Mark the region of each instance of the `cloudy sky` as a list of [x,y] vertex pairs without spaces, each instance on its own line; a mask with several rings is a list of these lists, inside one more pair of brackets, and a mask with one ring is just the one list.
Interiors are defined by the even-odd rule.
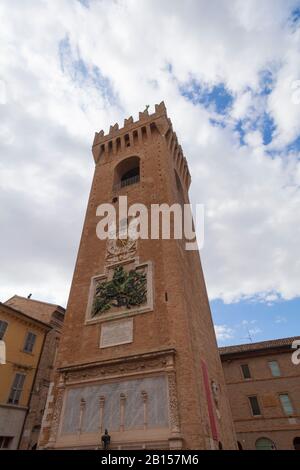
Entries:
[[152,113],[154,104],[164,100],[189,163],[192,176],[191,202],[205,204],[205,243],[201,253],[210,300],[220,344],[238,343],[299,334],[300,290],[300,1],[288,0],[109,0],[2,0],[0,4],[0,243],[0,300],[4,301],[15,293],[66,305],[84,215],[93,172],[93,159],[90,151],[94,133],[130,116],[134,117],[149,104]]

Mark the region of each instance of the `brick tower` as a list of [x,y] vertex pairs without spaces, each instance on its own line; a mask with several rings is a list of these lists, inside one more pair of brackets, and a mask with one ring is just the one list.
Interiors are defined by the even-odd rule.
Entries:
[[[170,120],[167,116],[165,104],[155,105],[155,113],[141,112],[136,123],[132,117],[125,120],[123,129],[114,124],[106,136],[103,131],[96,133],[92,150],[96,166],[74,274],[57,362],[56,378],[48,397],[39,444],[40,448],[62,448],[93,449],[99,445],[105,428],[111,435],[111,449],[235,449],[235,441],[232,421],[198,251],[186,251],[182,240],[170,239],[121,239],[122,224],[117,228],[117,240],[100,240],[95,231],[100,218],[95,214],[100,203],[112,203],[117,209],[121,196],[128,196],[128,206],[134,203],[142,203],[149,207],[153,204],[188,203],[189,170]],[[126,301],[120,293],[126,285]]]

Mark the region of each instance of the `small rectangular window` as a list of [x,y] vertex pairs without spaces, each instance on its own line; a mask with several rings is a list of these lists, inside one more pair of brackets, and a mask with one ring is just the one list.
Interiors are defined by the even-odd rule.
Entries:
[[242,364],[241,367],[243,375],[244,378],[246,379],[251,378],[250,368],[249,368],[248,364]]
[[35,343],[36,337],[36,336],[34,333],[28,332],[25,340],[24,351],[27,352],[31,353],[33,349]]
[[8,324],[6,321],[2,320],[0,320],[0,339],[1,341],[4,337]]
[[289,416],[294,414],[294,409],[288,394],[280,394],[279,396],[282,407],[285,414]]
[[273,377],[280,377],[281,375],[280,369],[277,361],[269,361],[269,366]]
[[248,398],[250,399],[249,400],[253,416],[256,416],[261,415],[260,407],[258,401],[257,396],[252,396]]
[[8,403],[15,404],[15,405],[19,403],[19,402],[25,379],[25,374],[17,373],[16,373],[12,387],[10,393],[8,400]]

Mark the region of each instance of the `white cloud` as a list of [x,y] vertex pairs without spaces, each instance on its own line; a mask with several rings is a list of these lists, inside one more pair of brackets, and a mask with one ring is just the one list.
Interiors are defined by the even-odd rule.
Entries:
[[217,339],[219,342],[223,342],[230,339],[234,338],[234,330],[226,325],[214,325],[216,335]]
[[242,325],[246,326],[248,325],[252,325],[258,322],[257,321],[256,319],[251,319],[253,320],[244,320],[242,321]]
[[[253,297],[268,301],[270,294],[289,299],[299,295],[300,183],[299,152],[289,153],[284,147],[300,134],[300,106],[292,102],[290,82],[300,78],[299,31],[287,21],[291,11],[299,2],[290,0],[240,1],[191,1],[90,1],[88,9],[78,1],[56,0],[38,2],[15,0],[13,5],[7,0],[0,4],[1,29],[0,34],[0,125],[1,257],[2,263],[0,296],[2,300],[14,293],[34,291],[34,295],[65,303],[71,277],[93,169],[90,147],[96,131],[133,114],[164,99],[190,165],[193,181],[191,191],[192,200],[206,205],[206,232],[202,258],[210,297],[230,302]],[[178,84],[187,83],[192,79],[209,87],[222,83],[234,98],[232,109],[222,118],[226,128],[212,126],[210,118],[216,118],[212,110],[193,104],[180,95]],[[276,127],[274,140],[268,147],[263,146],[261,116],[264,111],[270,114]],[[270,94],[260,95],[261,72],[271,70],[273,81]],[[238,120],[243,121],[245,145],[241,146],[235,126]],[[282,152],[271,158],[267,150]],[[68,44],[67,53],[62,58],[62,48]]]
[[287,318],[283,316],[278,315],[277,317],[276,315],[275,322],[276,323],[287,323]]

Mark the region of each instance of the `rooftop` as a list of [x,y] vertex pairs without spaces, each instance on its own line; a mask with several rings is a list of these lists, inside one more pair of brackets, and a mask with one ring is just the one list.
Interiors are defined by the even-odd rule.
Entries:
[[300,336],[295,336],[293,337],[283,338],[272,340],[265,341],[261,342],[251,343],[237,345],[222,347],[219,348],[220,355],[223,356],[231,354],[251,352],[256,352],[264,350],[276,348],[291,347],[292,342],[295,340],[300,340]]
[[14,308],[13,307],[0,302],[0,313],[5,313],[19,318],[24,319],[47,330],[51,329],[51,327],[48,322],[45,322],[41,320],[26,314],[23,312]]
[[52,318],[53,313],[57,312],[64,315],[65,309],[58,305],[29,298],[14,295],[13,297],[7,300],[4,304],[13,308],[23,313],[28,316],[44,323],[49,324]]

